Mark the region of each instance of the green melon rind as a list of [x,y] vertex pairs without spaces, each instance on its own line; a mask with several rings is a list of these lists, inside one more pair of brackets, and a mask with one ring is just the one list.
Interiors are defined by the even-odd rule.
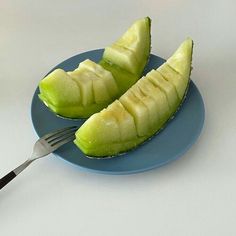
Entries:
[[149,47],[147,49],[146,59],[143,64],[142,66],[141,64],[142,68],[141,70],[140,68],[140,73],[138,75],[139,79],[142,76],[143,72],[144,69],[146,65],[147,65],[150,58],[151,48],[151,19],[148,17],[146,17],[148,27],[149,41],[147,45],[145,46]]
[[[151,20],[148,16],[147,18],[149,31],[149,42],[148,44],[149,46],[146,58],[146,61],[144,65],[143,70],[144,70],[145,67],[148,63],[150,58],[151,48],[152,48],[151,43],[151,37],[152,39],[151,34]],[[143,73],[143,72],[142,70],[142,73],[139,74],[139,77],[141,77]]]
[[[147,140],[147,137],[141,137],[134,140],[116,143],[112,143],[108,145],[105,144],[101,145],[100,143],[99,148],[93,148],[89,149],[89,154],[86,154],[86,149],[87,151],[89,147],[88,146],[84,146],[84,142],[82,142],[80,138],[77,138],[75,141],[74,139],[74,144],[78,147],[90,158],[99,158],[103,159],[105,158],[109,158],[113,157],[117,149],[121,150],[120,151],[119,153],[115,154],[116,155],[121,155],[127,152],[127,150],[131,150],[136,148],[137,147],[146,140]],[[103,147],[102,149],[100,148]],[[108,147],[109,145],[109,149]]]
[[95,113],[100,111],[105,107],[106,107],[111,103],[109,102],[98,104],[92,104],[85,107],[76,105],[74,106],[72,105],[68,106],[64,106],[58,107],[60,106],[55,106],[49,101],[41,94],[38,95],[38,96],[41,101],[45,104],[47,108],[58,116],[64,118],[73,119],[77,119],[78,115],[83,119],[88,117]]

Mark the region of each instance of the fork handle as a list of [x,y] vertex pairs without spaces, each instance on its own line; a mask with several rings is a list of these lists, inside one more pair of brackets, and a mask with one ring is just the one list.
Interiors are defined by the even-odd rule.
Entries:
[[31,164],[33,160],[31,159],[29,159],[9,173],[0,179],[0,189],[1,189],[17,176],[18,174],[22,172],[25,168]]
[[13,179],[17,176],[14,172],[15,171],[12,171],[10,172],[2,178],[0,180],[0,189],[1,189],[6,185]]

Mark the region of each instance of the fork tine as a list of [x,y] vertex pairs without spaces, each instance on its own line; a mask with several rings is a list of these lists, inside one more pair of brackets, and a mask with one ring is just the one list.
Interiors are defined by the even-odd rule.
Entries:
[[63,136],[67,136],[71,134],[75,134],[75,133],[77,129],[76,127],[76,129],[72,129],[61,132],[58,133],[49,138],[46,139],[46,141],[50,144],[54,143],[58,140],[62,138]]
[[62,133],[57,134],[59,135],[54,135],[53,138],[52,138],[45,140],[52,146],[57,142],[64,138],[65,138],[71,135],[75,135],[75,133],[77,129],[73,129]]
[[65,138],[61,140],[54,143],[52,147],[54,151],[55,150],[59,148],[59,147],[73,140],[74,140],[75,136],[73,135],[71,135],[67,137],[63,137]]
[[57,130],[47,134],[40,138],[45,140],[47,141],[52,138],[56,135],[61,134],[61,136],[63,132],[68,132],[66,131],[72,130],[78,128],[77,126],[70,126],[72,127],[68,127],[60,129]]
[[75,137],[75,133],[73,132],[70,133],[65,135],[63,135],[54,140],[53,142],[49,143],[49,145],[54,146],[58,143],[62,141],[67,138],[72,136]]

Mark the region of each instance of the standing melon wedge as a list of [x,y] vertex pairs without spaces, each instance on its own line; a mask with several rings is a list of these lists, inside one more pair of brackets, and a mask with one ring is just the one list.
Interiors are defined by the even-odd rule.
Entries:
[[76,139],[74,142],[86,155],[91,156],[100,157],[113,156],[127,151],[134,148],[152,136],[160,130],[173,115],[179,107],[184,98],[187,91],[191,69],[193,41],[188,37],[180,46],[174,54],[159,68],[150,72],[142,78],[117,100],[104,109],[100,112],[93,115],[80,127],[76,133]]
[[[80,63],[77,69],[73,71],[66,72],[60,69],[60,71],[55,70],[45,77],[39,84],[40,93],[39,98],[54,112],[64,117],[73,118],[86,118],[108,106],[112,102],[119,97],[137,81],[140,77],[148,60],[150,52],[150,26],[151,22],[149,18],[146,17],[139,20],[135,21],[133,25],[123,34],[123,36],[110,46],[105,48],[102,58],[98,64],[88,59]],[[64,81],[66,77],[68,81]]]
[[147,17],[136,21],[123,35],[123,36],[110,46],[106,47],[103,55],[103,59],[108,62],[115,64],[129,72],[141,76],[143,69],[147,62],[149,56],[150,50],[150,18]]

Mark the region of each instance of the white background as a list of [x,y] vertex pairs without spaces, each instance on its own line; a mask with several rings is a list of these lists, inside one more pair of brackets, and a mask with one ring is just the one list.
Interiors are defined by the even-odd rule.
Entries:
[[84,172],[60,159],[51,155],[33,164],[0,192],[0,236],[20,235],[25,236],[49,235],[118,236],[147,236],[198,235],[236,236],[236,81],[236,27],[236,4],[234,0],[209,0],[193,1],[181,0],[177,1],[163,0],[124,0],[110,1],[106,0],[66,1],[0,0],[0,7],[0,137],[0,177],[23,162],[30,155],[32,147],[37,138],[31,123],[30,112],[31,98],[41,78],[54,66],[63,60],[81,52],[106,46],[120,36],[134,20],[149,15],[152,19],[152,53],[167,58],[187,36],[191,36],[195,42],[192,78],[201,92],[205,102],[206,118],[202,134],[192,148],[180,159],[164,167],[147,172],[128,176],[110,176]]

